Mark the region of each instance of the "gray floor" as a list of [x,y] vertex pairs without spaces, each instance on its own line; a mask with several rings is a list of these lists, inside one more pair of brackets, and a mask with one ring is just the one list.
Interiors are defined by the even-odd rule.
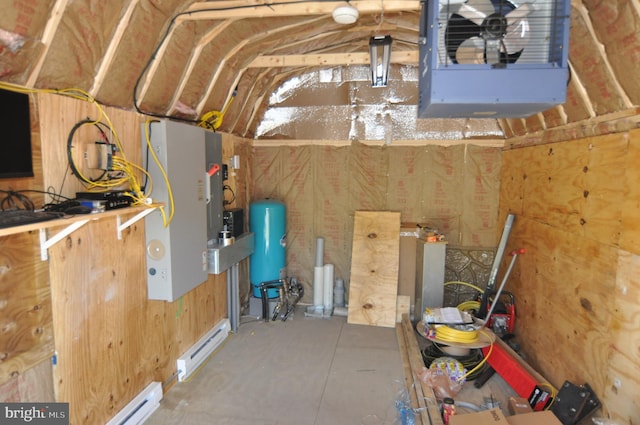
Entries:
[[367,425],[392,424],[398,419],[395,402],[404,384],[404,380],[395,328],[386,328],[346,324],[346,317],[316,318],[304,316],[301,306],[286,322],[270,322],[254,321],[241,324],[237,334],[232,334],[195,376],[185,383],[177,383],[165,394],[160,407],[144,425],[189,424],[234,424],[322,425],[361,424]]

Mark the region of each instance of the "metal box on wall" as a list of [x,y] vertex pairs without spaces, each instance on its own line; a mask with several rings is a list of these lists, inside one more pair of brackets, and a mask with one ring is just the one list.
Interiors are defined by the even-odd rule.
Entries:
[[219,232],[223,229],[223,190],[222,161],[222,138],[220,134],[205,130],[206,170],[210,170],[217,165],[219,170],[209,177],[207,209],[207,235],[208,241],[217,240]]
[[[142,148],[143,158],[148,158],[147,168],[153,183],[151,197],[155,202],[163,203],[166,213],[166,218],[158,211],[145,217],[146,241],[146,274],[149,299],[173,301],[208,279],[207,242],[206,170],[205,129],[196,126],[170,121],[151,122],[149,129],[151,150],[149,153],[144,123],[142,130]],[[165,228],[165,220],[169,219],[171,208],[175,209],[172,219]],[[158,164],[162,166],[169,182],[167,182]],[[173,198],[171,202],[170,190]]]
[[416,275],[415,298],[415,320],[421,320],[424,312],[427,307],[431,308],[443,306],[446,248],[447,242],[427,242],[418,239],[416,249]]

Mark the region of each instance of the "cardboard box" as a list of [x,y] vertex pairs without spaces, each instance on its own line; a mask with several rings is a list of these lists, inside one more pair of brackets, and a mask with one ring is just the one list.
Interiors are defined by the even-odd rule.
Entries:
[[537,412],[527,413],[510,416],[507,418],[509,425],[562,425],[558,418],[550,411],[541,411]]
[[499,408],[468,414],[460,414],[449,417],[449,425],[509,425],[507,419]]
[[530,405],[527,399],[523,397],[509,397],[508,403],[509,407],[509,411],[511,415],[523,414],[533,412],[533,410]]

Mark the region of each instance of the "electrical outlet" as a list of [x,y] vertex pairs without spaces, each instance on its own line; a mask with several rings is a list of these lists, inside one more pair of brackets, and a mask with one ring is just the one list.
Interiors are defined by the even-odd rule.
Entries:
[[230,167],[234,169],[239,169],[240,167],[240,159],[239,155],[234,155],[230,158],[229,163]]

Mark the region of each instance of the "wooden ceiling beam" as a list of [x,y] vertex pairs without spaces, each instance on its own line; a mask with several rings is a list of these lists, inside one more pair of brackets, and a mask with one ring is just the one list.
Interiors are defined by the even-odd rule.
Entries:
[[[351,53],[337,53],[317,54],[258,56],[247,66],[250,68],[277,67],[316,66],[351,65],[362,64],[369,64],[370,60],[369,53],[362,53],[355,52]],[[396,63],[418,65],[419,51],[414,51],[398,51],[392,52],[391,58],[391,62]]]
[[[178,20],[231,19],[265,18],[312,15],[331,15],[336,6],[345,5],[345,1],[308,1],[310,2],[268,4],[248,5],[240,3],[236,6],[230,6],[222,7],[215,2],[201,2],[195,3],[182,13]],[[348,3],[357,8],[360,14],[387,13],[422,10],[420,0],[388,0],[384,2],[377,0],[352,0]]]
[[[269,30],[259,34],[255,34],[239,43],[227,52],[224,57],[219,63],[217,68],[202,97],[196,108],[197,114],[199,117],[204,111],[205,105],[212,92],[223,69],[227,62],[247,45],[268,36],[297,28],[301,26],[308,25],[318,19],[314,18],[312,19],[308,19],[304,22],[284,26]],[[235,86],[228,87],[228,93],[222,108],[229,102],[233,93]],[[238,72],[238,76],[242,73]]]
[[34,87],[46,57],[48,53],[61,20],[69,0],[57,0],[51,10],[51,15],[47,22],[42,35],[40,41],[44,46],[44,48],[37,59],[31,71],[26,83],[27,87]]
[[581,16],[587,27],[595,45],[597,46],[600,57],[606,69],[609,78],[617,90],[620,99],[624,105],[625,108],[632,108],[634,105],[620,83],[610,63],[606,50],[604,46],[597,37],[587,8],[583,5],[580,6],[574,8]]
[[190,57],[185,71],[170,103],[170,107],[168,113],[171,114],[175,113],[177,104],[182,96],[187,84],[197,65],[203,50],[213,39],[227,29],[231,22],[230,20],[215,27],[206,34],[204,36],[197,44],[193,50]]
[[139,0],[132,0],[129,3],[122,17],[119,21],[114,34],[110,41],[94,78],[94,80],[89,92],[93,97],[97,96],[99,90],[111,66],[115,56],[116,50],[119,46],[125,33],[129,27],[134,10],[138,6]]

